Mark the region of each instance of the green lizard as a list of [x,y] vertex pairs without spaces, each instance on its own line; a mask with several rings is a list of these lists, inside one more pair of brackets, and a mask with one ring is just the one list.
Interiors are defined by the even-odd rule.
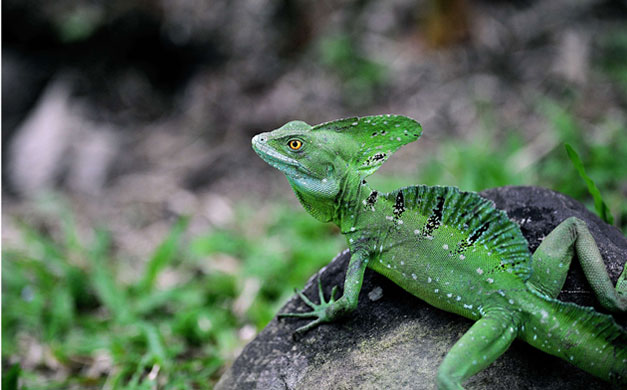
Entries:
[[284,173],[304,208],[317,219],[337,224],[347,239],[351,254],[341,298],[335,299],[335,287],[327,302],[319,285],[321,302],[317,305],[299,291],[300,298],[314,310],[304,313],[284,313],[280,317],[311,317],[312,321],[296,331],[302,332],[350,313],[356,306],[366,266],[382,274],[410,293],[434,306],[477,321],[454,345],[442,362],[437,373],[438,387],[442,389],[462,389],[462,382],[489,365],[502,354],[517,337],[539,349],[563,359],[609,382],[627,384],[627,334],[611,317],[588,308],[556,300],[575,252],[601,305],[611,311],[625,311],[627,307],[627,268],[622,274],[615,289],[609,278],[597,246],[583,221],[573,217],[566,219],[550,233],[532,255],[518,226],[489,201],[472,192],[463,192],[454,187],[411,186],[385,194],[371,189],[364,179],[376,171],[387,158],[403,145],[418,140],[422,128],[415,120],[402,116],[382,115],[338,120],[313,126],[300,121],[293,121],[274,131],[257,135],[252,140],[253,149],[267,162]]

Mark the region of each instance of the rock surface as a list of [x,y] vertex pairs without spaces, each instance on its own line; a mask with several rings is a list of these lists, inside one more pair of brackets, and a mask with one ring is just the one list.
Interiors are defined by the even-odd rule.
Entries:
[[[435,377],[438,366],[449,349],[472,324],[470,320],[434,308],[409,294],[382,276],[367,269],[357,311],[344,321],[320,326],[294,340],[292,332],[307,321],[293,319],[273,320],[245,349],[221,379],[215,389],[265,389],[435,389]],[[581,204],[566,196],[546,189],[531,187],[504,187],[481,192],[483,196],[492,200],[520,225],[532,251],[538,246],[542,238],[567,217],[576,216],[586,221],[598,244],[613,282],[617,280],[627,255],[627,240],[619,230],[604,223]],[[543,353],[519,341],[515,341],[508,351],[489,367],[465,382],[466,389],[607,389],[616,388],[555,357]],[[320,275],[327,297],[334,285],[342,286],[349,256],[346,250],[309,280],[305,288],[306,295],[317,298],[315,279]],[[590,305],[595,301],[575,260],[560,299]],[[305,311],[305,305],[294,296],[280,312]],[[614,317],[625,327],[626,319],[623,315]]]

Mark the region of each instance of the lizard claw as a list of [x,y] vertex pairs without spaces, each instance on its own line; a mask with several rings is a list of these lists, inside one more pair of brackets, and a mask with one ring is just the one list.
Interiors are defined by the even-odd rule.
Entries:
[[[301,291],[295,290],[296,294],[300,297],[303,302],[313,310],[308,312],[291,312],[278,314],[279,318],[291,317],[302,318],[316,318],[304,326],[297,328],[294,334],[302,334],[324,322],[331,322],[336,316],[334,313],[338,310],[333,310],[337,304],[335,297],[337,290],[337,285],[332,289],[330,297],[328,301],[325,299],[322,284],[320,278],[318,278],[318,293],[320,301],[320,305],[313,302]],[[334,308],[331,310],[327,310],[330,308]]]

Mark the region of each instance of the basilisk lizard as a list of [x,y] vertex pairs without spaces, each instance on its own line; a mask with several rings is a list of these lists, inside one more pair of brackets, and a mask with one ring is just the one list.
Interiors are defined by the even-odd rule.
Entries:
[[491,202],[472,192],[463,192],[454,187],[432,186],[410,186],[388,193],[381,193],[369,186],[364,178],[375,172],[398,148],[419,138],[423,129],[415,120],[403,116],[382,115],[338,120],[313,126],[300,121],[293,121],[274,131],[256,135],[252,140],[253,149],[268,163],[284,173],[304,208],[317,219],[337,224],[346,238],[351,254],[341,298],[335,299],[336,286],[327,302],[319,284],[321,302],[317,305],[300,292],[299,296],[313,311],[302,313],[283,313],[280,317],[310,317],[312,321],[296,331],[304,332],[322,323],[332,321],[349,313],[356,308],[365,269],[369,267],[382,274],[413,295],[438,308],[461,315],[476,321],[448,352],[438,369],[437,384],[440,389],[463,389],[462,382],[489,365],[506,351],[516,337],[539,349],[563,359],[590,373],[611,382],[627,384],[627,333],[611,317],[588,308],[555,300],[565,281],[568,268],[575,253],[592,288],[602,306],[611,311],[625,311],[627,307],[627,268],[613,287],[596,244],[585,223],[572,216],[554,228],[532,255],[518,226]]

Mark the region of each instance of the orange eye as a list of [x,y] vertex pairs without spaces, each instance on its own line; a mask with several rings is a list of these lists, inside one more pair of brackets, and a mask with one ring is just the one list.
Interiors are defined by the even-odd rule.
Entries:
[[301,149],[301,148],[303,144],[300,140],[294,139],[293,139],[288,142],[288,144],[289,148],[296,151],[297,150]]

